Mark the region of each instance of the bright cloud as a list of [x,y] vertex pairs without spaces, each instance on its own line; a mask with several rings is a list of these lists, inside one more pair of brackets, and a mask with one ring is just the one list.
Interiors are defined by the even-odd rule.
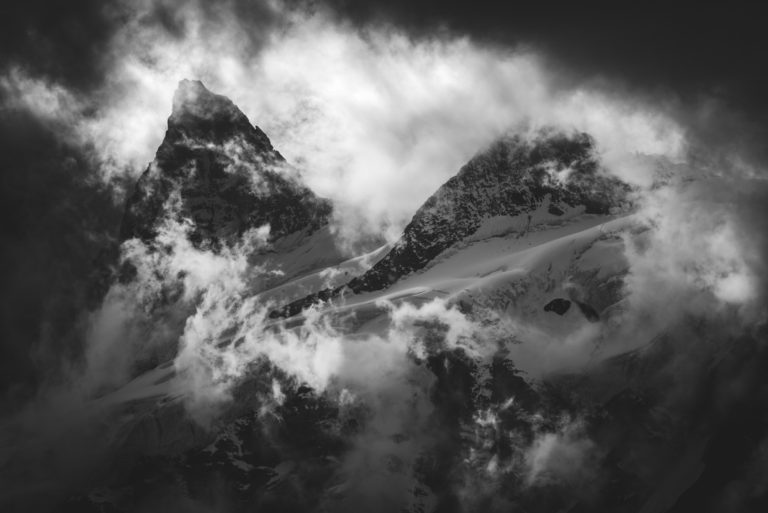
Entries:
[[0,84],[49,117],[62,117],[69,131],[95,146],[105,180],[127,171],[136,177],[151,160],[162,138],[173,92],[181,78],[199,78],[213,91],[228,96],[271,137],[277,148],[299,168],[309,186],[321,195],[333,199],[337,207],[337,224],[343,235],[354,238],[361,229],[378,232],[385,227],[393,239],[422,202],[478,151],[507,130],[534,130],[548,124],[592,133],[612,170],[632,182],[649,184],[651,173],[637,155],[679,159],[685,147],[684,131],[661,112],[634,101],[587,89],[559,90],[556,77],[535,54],[483,47],[466,39],[413,39],[391,28],[370,29],[364,32],[331,20],[321,13],[307,14],[284,10],[277,3],[271,7],[282,22],[279,29],[266,29],[257,46],[233,12],[223,11],[212,21],[195,4],[179,6],[173,12],[185,29],[180,38],[146,21],[152,1],[129,5],[130,19],[110,42],[111,67],[101,91],[89,98],[78,98],[56,84],[42,82],[17,70]]

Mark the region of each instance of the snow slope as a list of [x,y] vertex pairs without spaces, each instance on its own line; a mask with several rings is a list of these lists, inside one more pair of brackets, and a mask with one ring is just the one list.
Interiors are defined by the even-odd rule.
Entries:
[[[320,309],[321,314],[337,319],[336,324],[350,337],[379,330],[389,311],[389,304],[422,303],[438,298],[454,303],[474,304],[504,315],[509,321],[526,327],[527,344],[546,344],[565,339],[571,334],[594,324],[575,305],[563,315],[545,311],[544,306],[553,299],[576,296],[575,287],[582,287],[578,293],[594,299],[600,308],[601,323],[605,323],[619,311],[610,309],[622,300],[618,292],[607,300],[599,298],[600,286],[622,276],[626,269],[620,234],[634,223],[631,216],[618,217],[584,214],[547,224],[543,223],[528,232],[513,231],[518,220],[512,218],[503,224],[506,234],[482,239],[473,236],[438,255],[428,267],[403,279],[383,290],[341,297]],[[295,296],[325,286],[335,277],[339,279],[368,267],[387,247],[291,280],[256,295],[265,302]],[[161,396],[172,397],[178,392],[172,365],[164,364],[131,382],[123,388],[100,400],[109,402]],[[290,319],[273,321],[264,328],[280,326],[298,327],[305,319],[301,315]],[[593,274],[597,277],[595,281],[579,283],[583,276]],[[526,366],[518,362],[520,368],[527,371]],[[364,322],[351,322],[351,317]]]

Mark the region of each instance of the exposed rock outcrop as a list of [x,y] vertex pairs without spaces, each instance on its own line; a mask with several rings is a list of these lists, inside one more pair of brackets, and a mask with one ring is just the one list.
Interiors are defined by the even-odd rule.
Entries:
[[544,307],[544,311],[549,312],[553,312],[557,314],[562,316],[569,310],[571,305],[571,301],[567,299],[561,298],[556,298],[547,303]]

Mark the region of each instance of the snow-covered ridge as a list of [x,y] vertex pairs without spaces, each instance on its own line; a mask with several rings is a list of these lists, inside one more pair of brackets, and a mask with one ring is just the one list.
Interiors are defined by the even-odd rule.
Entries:
[[603,172],[595,154],[594,141],[586,134],[549,130],[540,132],[533,140],[516,135],[503,138],[476,156],[432,195],[416,213],[391,251],[366,273],[348,282],[345,286],[321,291],[304,299],[289,304],[274,313],[273,317],[293,316],[310,305],[336,297],[345,292],[360,293],[384,289],[409,274],[424,268],[431,260],[454,244],[481,231],[476,237],[481,238],[502,227],[523,232],[551,219],[566,218],[579,214],[606,214],[626,210],[628,186]]

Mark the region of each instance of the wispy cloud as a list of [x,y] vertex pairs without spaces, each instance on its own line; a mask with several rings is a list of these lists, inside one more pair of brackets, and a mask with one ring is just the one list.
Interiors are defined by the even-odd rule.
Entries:
[[[680,158],[684,149],[684,130],[654,107],[587,88],[560,89],[556,71],[549,70],[536,54],[481,46],[467,39],[434,38],[415,40],[392,28],[360,30],[335,21],[321,11],[309,14],[272,4],[270,13],[281,22],[254,29],[244,25],[235,12],[223,9],[214,18],[197,4],[167,6],[182,30],[171,34],[163,24],[152,23],[153,3],[130,4],[128,21],[109,43],[110,69],[102,89],[90,98],[77,98],[57,84],[47,83],[15,69],[4,84],[24,82],[35,86],[13,89],[22,100],[50,117],[60,116],[69,130],[95,147],[106,180],[126,169],[135,176],[148,164],[161,139],[174,88],[182,78],[200,78],[214,91],[231,97],[272,139],[278,149],[300,169],[307,183],[319,194],[333,199],[337,206],[337,223],[346,236],[387,227],[393,239],[418,206],[477,151],[508,130],[554,125],[591,132],[614,171],[630,181],[648,182],[648,170],[626,158],[636,154]],[[263,32],[256,42],[248,34],[249,29]]]

